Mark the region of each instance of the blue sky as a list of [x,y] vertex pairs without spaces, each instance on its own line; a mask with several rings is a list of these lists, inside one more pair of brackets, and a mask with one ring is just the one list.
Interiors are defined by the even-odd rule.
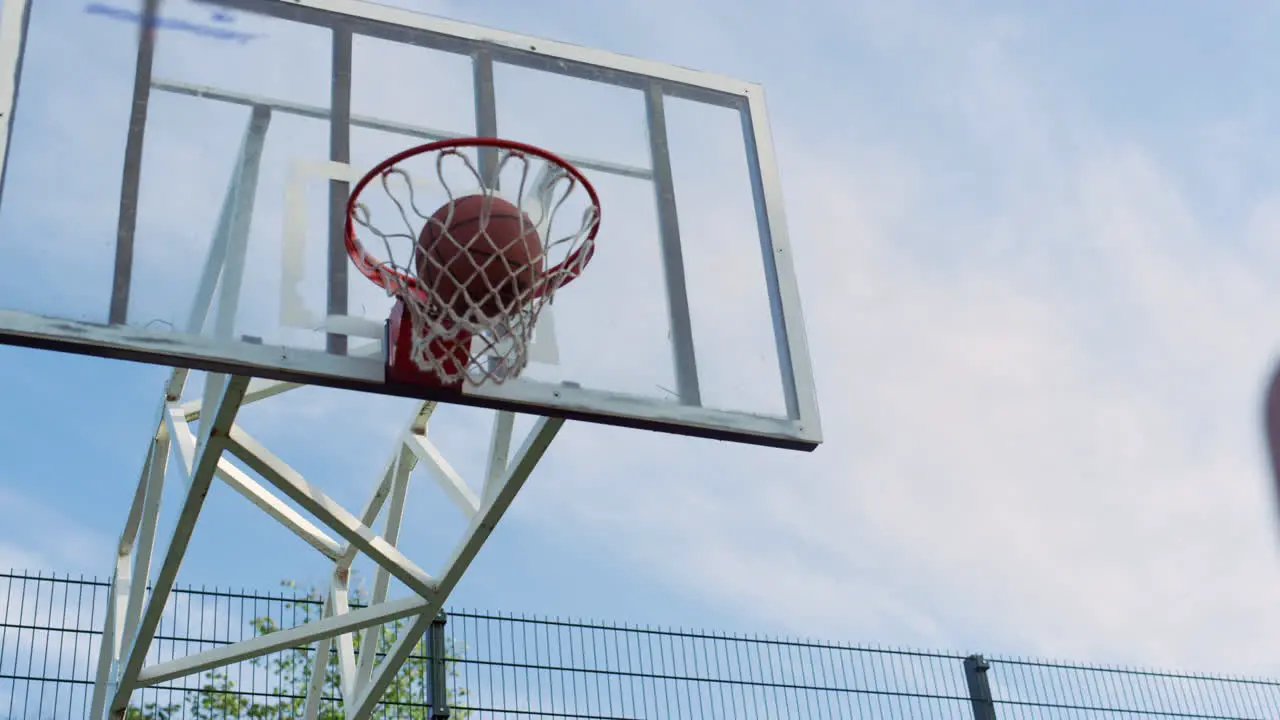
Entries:
[[[1274,36],[1280,11],[1268,3],[926,2],[686,3],[663,0],[525,4],[399,1],[397,5],[761,81],[769,93],[828,442],[806,455],[579,425],[567,426],[451,601],[454,605],[874,642],[1274,675],[1280,595],[1275,520],[1260,447],[1260,392],[1280,344],[1272,319],[1280,304],[1280,188],[1277,167]],[[6,348],[1,351],[0,564],[106,574],[156,411],[164,369]],[[341,500],[358,503],[409,407],[397,400],[352,398],[311,389],[245,412],[250,430]],[[267,589],[283,578],[320,581],[325,567],[299,546],[270,558],[261,549],[282,536],[224,487],[215,487],[183,572],[185,582]],[[458,410],[438,440],[469,464],[483,415]],[[404,541],[424,553],[450,526],[426,510]],[[0,269],[0,305],[19,273]],[[8,238],[30,252],[29,235],[6,225]]]

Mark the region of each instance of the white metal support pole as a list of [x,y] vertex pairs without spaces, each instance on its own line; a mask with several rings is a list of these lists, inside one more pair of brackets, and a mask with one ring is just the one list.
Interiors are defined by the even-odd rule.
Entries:
[[[368,720],[394,678],[440,612],[444,602],[562,426],[563,419],[541,419],[512,459],[513,414],[499,412],[494,423],[486,470],[478,492],[458,474],[428,438],[427,428],[436,403],[421,402],[400,437],[360,514],[345,509],[234,423],[239,407],[292,390],[296,385],[209,374],[203,401],[181,402],[185,373],[175,370],[157,421],[157,427],[120,542],[92,706],[94,718],[122,718],[133,691],[304,644],[316,643],[316,658],[304,718],[317,717],[332,650],[336,645],[341,691],[349,720]],[[271,517],[334,562],[334,573],[321,620],[145,667],[145,660],[205,498],[215,477],[220,478]],[[438,579],[416,566],[397,548],[411,473],[423,462],[442,492],[465,515],[468,525]],[[170,452],[179,460],[171,466],[184,485],[176,526],[164,551],[149,600],[146,594],[157,520]],[[348,606],[350,568],[360,553],[377,565],[370,607],[353,610]],[[223,455],[228,451],[343,540],[335,540]],[[386,624],[409,619],[400,629],[386,657],[378,664],[376,654]],[[387,600],[389,585],[393,576],[414,592],[410,597]],[[382,534],[372,530],[382,516]],[[356,652],[355,633],[360,633],[359,656]],[[189,424],[198,419],[198,434]]]
[[150,686],[284,650],[312,643],[322,638],[328,638],[420,614],[429,602],[416,595],[389,601],[379,606],[354,610],[343,616],[333,616],[228,645],[148,667],[139,675],[138,686]]
[[[311,675],[302,718],[306,720],[315,720],[318,716],[321,702],[327,678],[327,668],[332,642],[331,637],[321,637],[316,642]],[[323,617],[328,617],[332,615],[331,594],[325,601],[323,613]]]
[[[336,638],[338,657],[339,687],[344,698],[349,697],[354,691],[355,669],[355,656],[351,633],[344,633]],[[350,586],[349,581],[350,575],[349,570],[334,574],[329,592],[332,614],[336,616],[345,616],[350,612],[349,601]]]
[[514,427],[515,413],[500,411],[495,414],[482,491],[482,502],[487,503],[492,501],[494,495],[499,488],[499,484],[507,468]]
[[[238,297],[248,234],[260,172],[261,158],[271,115],[268,106],[253,106],[221,208],[197,288],[186,328],[187,332],[198,333],[203,331],[219,280],[223,281],[224,300],[230,297]],[[234,319],[235,306],[223,304],[218,318],[224,323]]]
[[[165,551],[151,595],[132,636],[122,638],[121,649],[128,649],[120,655],[110,707],[112,715],[122,718],[133,691],[138,687],[145,657],[148,652],[207,493],[249,381],[247,377],[231,376],[218,388],[214,410],[201,423],[201,432],[196,449],[194,466],[188,476],[189,481],[174,530]],[[207,382],[212,382],[215,376],[210,376]]]
[[[304,644],[316,643],[316,658],[304,718],[317,716],[332,650],[336,646],[342,697],[349,720],[368,720],[394,678],[440,612],[445,601],[564,423],[563,419],[539,419],[519,450],[510,452],[515,416],[500,412],[495,419],[485,474],[476,490],[460,476],[428,438],[427,426],[437,405],[425,401],[416,409],[358,515],[348,511],[234,423],[237,412],[246,402],[268,398],[293,388],[273,383],[251,384],[248,378],[210,375],[206,381],[210,399],[182,404],[169,388],[121,542],[95,692],[94,718],[121,718],[133,691]],[[334,573],[321,620],[149,666],[143,665],[203,502],[214,477],[220,477],[271,517],[334,561]],[[469,521],[439,577],[431,576],[413,563],[397,548],[411,473],[421,461],[443,493]],[[162,557],[151,597],[143,603],[160,496],[171,450],[179,461],[172,466],[186,486],[177,524]],[[348,606],[350,568],[359,553],[369,557],[377,565],[371,606],[354,610]],[[224,456],[227,451],[342,539],[340,544]],[[386,657],[379,663],[375,658],[386,624],[409,619],[400,629]],[[388,601],[388,588],[394,576],[414,593],[408,597]],[[382,534],[372,530],[382,516]],[[188,424],[198,418],[199,434]],[[360,633],[359,655],[354,634]]]
[[[397,545],[414,458],[408,450],[402,448],[397,458],[383,534],[389,543]],[[362,649],[354,687],[357,691],[363,688],[371,675],[381,632],[376,627],[363,631],[360,644]],[[391,575],[385,568],[378,566],[375,572],[374,582],[369,601],[372,606],[386,601]]]
[[356,517],[318,488],[308,482],[298,473],[237,427],[232,427],[227,442],[228,450],[252,469],[266,479],[302,508],[318,518],[372,560],[387,567],[397,579],[423,597],[432,597],[437,593],[436,580],[414,564],[398,550],[374,533]]
[[149,448],[132,508],[117,548],[117,562],[111,585],[111,597],[100,648],[96,679],[91,705],[92,718],[102,718],[109,688],[124,639],[132,637],[141,614],[148,582],[169,447],[168,432],[161,426]]
[[117,556],[110,587],[109,598],[99,652],[95,688],[91,703],[93,718],[101,717],[106,700],[106,688],[111,679],[112,667],[118,656],[120,642],[117,637],[124,618],[117,618],[117,604],[115,598],[121,590],[120,585],[127,580],[120,573],[120,556],[128,557],[133,551],[134,543],[144,507],[150,468],[154,459],[155,445],[154,440],[149,447],[132,505],[117,547]]
[[[249,230],[260,175],[261,159],[271,116],[270,107],[254,104],[244,133],[205,260],[200,280],[194,293],[192,305],[185,330],[192,334],[200,334],[205,330],[215,293],[219,291],[214,333],[218,337],[229,337],[233,335],[235,317],[242,285]],[[189,372],[186,368],[175,368],[165,395],[175,400],[180,396]]]
[[[98,661],[95,676],[95,683],[91,703],[91,718],[98,720],[104,717],[105,706],[107,695],[114,690],[114,669],[117,661],[119,644],[116,640],[118,622],[116,616],[115,603],[109,599],[107,606],[103,632],[101,636]],[[110,589],[110,598],[114,598],[118,578],[113,577]]]
[[[360,519],[366,526],[372,526],[387,503],[387,516],[382,536],[392,548],[398,545],[399,532],[410,475],[416,464],[416,458],[403,443],[398,443],[389,460],[380,481],[376,484],[362,511]],[[335,640],[326,638],[317,642],[312,663],[312,681],[309,685],[303,720],[317,720],[329,658]],[[343,698],[350,698],[366,684],[371,673],[381,632],[381,627],[369,627],[362,632],[360,646],[362,650],[353,683],[343,683]],[[435,402],[422,402],[412,416],[405,434],[425,434],[428,423],[437,406]],[[384,565],[376,563],[374,586],[369,605],[375,607],[385,602],[391,575]],[[348,574],[356,556],[356,549],[348,543],[335,561],[334,575]],[[326,615],[334,613],[336,608],[331,596],[324,606]],[[343,654],[345,650],[340,644],[338,653]]]
[[146,591],[151,569],[151,564],[160,512],[160,506],[170,447],[170,440],[167,430],[162,429],[157,433],[151,462],[147,468],[147,481],[141,527],[135,544],[132,576],[135,580],[129,597],[122,637],[129,638],[133,636],[139,622],[146,597]]
[[541,418],[535,425],[515,458],[498,480],[499,487],[473,518],[454,551],[438,584],[436,594],[412,623],[401,631],[395,643],[368,683],[355,698],[345,698],[350,720],[368,720],[388,687],[443,606],[444,601],[460,579],[563,425],[564,418]]

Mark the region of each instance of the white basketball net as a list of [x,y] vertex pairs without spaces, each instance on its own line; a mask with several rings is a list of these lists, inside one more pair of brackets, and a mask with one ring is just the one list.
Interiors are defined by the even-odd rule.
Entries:
[[[557,163],[521,151],[493,147],[503,190],[515,186],[515,194],[484,192],[479,221],[453,232],[455,202],[475,193],[457,193],[445,176],[470,176],[476,188],[484,187],[482,175],[463,147],[448,147],[418,158],[417,167],[434,159],[434,174],[440,186],[424,193],[424,183],[407,170],[409,158],[383,171],[380,178],[365,187],[365,194],[379,184],[389,201],[359,198],[352,216],[358,239],[369,255],[378,255],[375,266],[386,290],[404,304],[412,323],[414,364],[446,385],[500,383],[523,372],[540,310],[554,299],[555,291],[578,274],[593,249],[592,230],[599,220],[599,208],[588,198],[580,219],[556,223],[558,214],[584,185]],[[509,242],[513,219],[486,199],[497,196],[518,208],[519,239]],[[506,251],[518,244],[528,262],[513,262]],[[587,193],[579,191],[570,207],[580,204]],[[419,204],[423,195],[433,195],[427,208]],[[430,242],[419,242],[428,226]],[[370,205],[378,205],[381,212],[376,219]]]

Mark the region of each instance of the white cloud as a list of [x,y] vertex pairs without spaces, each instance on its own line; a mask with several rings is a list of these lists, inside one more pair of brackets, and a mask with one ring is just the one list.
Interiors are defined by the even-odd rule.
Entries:
[[0,569],[36,570],[54,568],[64,571],[91,571],[110,566],[114,559],[113,544],[111,539],[81,525],[33,493],[17,489],[15,482],[0,483]]
[[[1259,393],[1276,343],[1264,330],[1277,300],[1274,259],[1241,256],[1167,163],[1133,134],[1107,130],[1064,90],[1041,88],[1014,46],[1008,21],[949,23],[928,8],[879,5],[872,22],[849,41],[879,37],[884,54],[940,81],[912,91],[942,91],[928,116],[946,138],[966,144],[967,159],[933,154],[931,141],[904,131],[814,145],[796,120],[778,130],[828,440],[811,458],[589,429],[568,431],[535,481],[557,488],[548,503],[577,515],[576,532],[595,532],[660,579],[683,586],[749,621],[815,635],[1252,672],[1277,672],[1267,639],[1280,630],[1272,516],[1258,440]],[[1251,228],[1254,243],[1265,246],[1274,211],[1259,197]],[[841,91],[856,105],[864,92],[853,83]]]
[[24,547],[11,541],[0,541],[0,568],[28,571],[32,571],[51,566],[49,562],[39,551],[29,547]]

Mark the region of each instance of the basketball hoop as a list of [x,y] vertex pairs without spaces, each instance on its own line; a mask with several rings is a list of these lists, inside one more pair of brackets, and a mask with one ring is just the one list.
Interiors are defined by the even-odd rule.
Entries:
[[[523,372],[540,310],[554,299],[556,291],[577,277],[591,259],[601,211],[596,190],[579,169],[554,154],[531,145],[494,138],[460,138],[429,143],[399,152],[376,165],[356,183],[348,202],[344,241],[353,263],[362,274],[398,300],[388,324],[388,379],[457,388],[464,384],[500,383]],[[386,197],[362,196],[377,180]],[[436,182],[425,184],[420,176],[433,173]],[[457,188],[474,183],[475,192],[462,192]],[[417,180],[408,168],[422,164]],[[499,194],[498,184],[515,194]],[[373,206],[381,203],[376,219]]]

